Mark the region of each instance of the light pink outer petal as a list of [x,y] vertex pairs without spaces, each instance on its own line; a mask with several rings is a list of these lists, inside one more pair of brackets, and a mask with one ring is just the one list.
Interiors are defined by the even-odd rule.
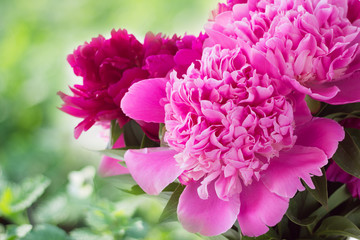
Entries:
[[153,122],[160,123],[164,122],[164,118],[165,114],[164,107],[160,105],[160,99],[166,97],[165,86],[166,88],[166,80],[162,78],[155,78],[151,79],[143,80],[132,85],[121,101],[121,107],[124,113],[131,118],[137,120],[141,120],[147,122]]
[[[117,175],[128,174],[129,170],[125,167],[119,164],[120,163],[118,162],[123,160],[112,158],[104,155],[99,166],[98,171],[101,177],[108,177]],[[125,144],[123,135],[121,135],[115,143],[112,148],[121,148],[125,147]]]
[[178,167],[174,156],[177,152],[168,148],[162,147],[157,148],[147,148],[135,150],[128,150],[125,154],[124,158],[131,175],[141,188],[147,193],[152,195],[156,195],[160,193],[166,186],[172,182],[181,174],[183,170]]
[[237,43],[235,39],[231,38],[220,32],[213,29],[213,27],[214,23],[206,23],[204,27],[207,34],[208,34],[209,38],[207,38],[204,42],[204,47],[211,47],[217,44],[220,44],[223,48],[227,48],[232,49],[236,48]]
[[338,146],[338,143],[344,139],[345,135],[343,127],[335,121],[330,119],[322,118],[314,118],[313,120],[303,125],[296,128],[295,133],[298,137],[295,145],[299,145],[312,147],[316,147],[324,151],[328,158],[331,158],[336,151]]
[[268,230],[268,226],[275,226],[279,222],[280,222],[288,207],[289,199],[287,198],[281,197],[271,192],[265,187],[263,183],[259,182],[254,182],[254,183],[244,188],[243,189],[240,195],[241,206],[239,215],[238,216],[238,220],[240,227],[242,233],[247,236],[259,236],[266,233]]
[[289,151],[281,151],[279,157],[271,159],[270,165],[266,171],[262,176],[261,179],[265,186],[272,192],[287,198],[292,198],[298,190],[302,191],[305,189],[300,180],[300,178],[304,180],[309,187],[314,188],[311,178],[313,175],[320,176],[322,175],[321,167],[327,164],[328,159],[325,153],[319,148],[294,145]]
[[347,78],[334,83],[340,90],[340,92],[333,98],[326,101],[325,102],[336,105],[352,103],[360,101],[360,71],[357,71],[349,77]]
[[240,203],[238,195],[235,197],[229,199],[229,201],[224,201],[218,198],[213,183],[208,186],[209,197],[205,200],[199,198],[197,189],[200,185],[199,182],[193,182],[187,185],[179,200],[178,210],[177,211],[179,220],[187,231],[195,233],[199,233],[205,236],[212,236],[221,234],[230,229],[236,220],[240,207]]
[[118,175],[129,174],[129,170],[125,167],[119,164],[119,160],[120,162],[121,160],[113,158],[107,156],[103,156],[103,157],[99,166],[98,171],[100,175],[100,176],[105,177],[115,176]]

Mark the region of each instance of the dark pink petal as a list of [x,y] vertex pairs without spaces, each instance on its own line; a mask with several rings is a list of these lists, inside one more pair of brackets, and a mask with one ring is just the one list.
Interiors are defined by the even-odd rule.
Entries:
[[266,233],[268,230],[268,226],[274,226],[280,222],[288,207],[289,198],[280,197],[276,194],[271,192],[265,187],[263,183],[259,182],[252,182],[254,183],[244,188],[243,189],[240,195],[241,206],[239,215],[238,216],[238,220],[242,234],[253,237],[254,236],[259,236]]
[[145,192],[152,195],[156,195],[160,193],[166,186],[172,182],[181,174],[183,170],[178,167],[174,156],[177,152],[168,148],[161,147],[159,148],[147,148],[135,150],[128,150],[125,154],[124,158],[127,166],[131,174],[134,179]]
[[161,54],[157,55],[153,55],[146,58],[146,65],[143,67],[150,73],[150,77],[153,78],[165,77],[170,70],[175,66],[174,60],[174,56],[167,54]]
[[330,181],[337,182],[345,183],[349,191],[354,198],[360,198],[360,179],[353,176],[347,173],[343,170],[334,162],[332,162],[327,169],[326,172],[327,179]]
[[153,79],[149,79],[141,81],[132,85],[121,101],[121,107],[124,113],[131,118],[137,120],[141,120],[147,122],[155,122],[160,123],[164,122],[164,115],[165,117],[164,107],[160,105],[160,99],[166,97],[165,87],[166,85],[166,80],[161,78],[157,78]]
[[270,165],[261,178],[265,186],[272,192],[284,197],[290,198],[294,196],[298,189],[301,191],[305,189],[300,180],[303,179],[309,187],[314,188],[311,178],[313,175],[320,176],[322,175],[321,167],[327,164],[328,159],[325,153],[319,148],[294,145],[289,151],[281,151],[279,157],[272,158]]
[[351,182],[355,177],[354,177],[343,170],[335,163],[337,162],[332,161],[329,165],[326,171],[327,180],[330,181],[336,182],[347,183]]
[[350,103],[359,102],[360,100],[360,71],[357,71],[349,77],[346,78],[334,83],[340,90],[340,92],[334,97],[333,98],[326,101],[328,103],[337,105],[338,104],[346,104]]
[[86,131],[90,129],[95,123],[95,121],[89,117],[87,118],[86,118],[75,127],[74,131],[74,135],[75,139],[78,139],[83,131]]
[[322,118],[314,118],[313,120],[303,125],[296,128],[295,133],[297,136],[296,146],[297,145],[312,147],[316,147],[324,151],[328,158],[331,158],[336,151],[338,146],[338,143],[344,139],[345,135],[344,130],[342,126],[336,122],[330,119]]
[[287,96],[291,101],[293,106],[294,112],[294,118],[297,126],[309,122],[312,118],[312,116],[309,108],[305,100],[305,95],[301,93],[297,92],[293,92]]
[[199,197],[198,192],[198,188],[200,185],[200,181],[196,182],[193,182],[187,185],[179,200],[178,211],[178,219],[186,230],[195,233],[199,233],[206,236],[218,235],[228,230],[234,223],[239,212],[240,204],[238,196],[230,198],[230,201],[224,201],[218,198],[213,183],[208,186],[208,199],[204,200]]

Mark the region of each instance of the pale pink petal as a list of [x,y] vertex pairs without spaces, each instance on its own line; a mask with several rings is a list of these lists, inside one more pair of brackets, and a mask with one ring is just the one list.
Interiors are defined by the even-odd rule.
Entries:
[[360,100],[360,71],[357,71],[349,77],[345,79],[335,82],[336,86],[340,89],[340,92],[333,98],[326,101],[325,102],[336,105],[339,104],[346,104],[350,103],[359,102]]
[[219,199],[215,191],[213,183],[208,186],[208,199],[204,200],[199,197],[197,190],[200,185],[200,181],[196,182],[193,182],[187,185],[179,200],[178,211],[178,219],[186,230],[195,233],[199,233],[206,236],[218,235],[228,230],[234,223],[239,212],[240,204],[238,195],[229,199],[229,201],[224,201]]
[[[119,161],[123,161],[124,160],[116,159],[111,157],[105,156],[104,155],[99,166],[98,171],[100,175],[100,176],[104,177],[117,176],[115,175],[129,174],[129,170],[125,167],[120,164],[119,165]],[[123,135],[122,134],[114,144],[112,148],[121,148],[125,147],[125,144]]]
[[129,174],[129,170],[125,167],[120,164],[119,161],[121,161],[121,160],[113,158],[107,156],[103,156],[103,157],[99,166],[98,171],[100,175],[100,176],[105,177],[115,176],[118,175]]
[[284,197],[290,198],[294,196],[298,189],[301,191],[305,189],[300,180],[303,179],[309,187],[314,188],[311,178],[313,175],[320,176],[322,175],[321,167],[327,164],[328,159],[325,153],[319,148],[294,145],[289,151],[281,151],[279,157],[272,158],[268,168],[261,178],[265,186],[272,192]]
[[129,90],[125,95],[121,102],[121,107],[124,113],[131,118],[137,120],[141,120],[147,122],[154,122],[159,123],[164,122],[164,115],[165,115],[163,106],[160,105],[160,99],[166,97],[165,87],[166,85],[166,80],[161,78],[157,78],[153,79],[149,79],[141,81],[132,85]]
[[166,186],[172,182],[182,173],[182,169],[178,166],[174,156],[177,152],[168,148],[162,147],[157,148],[147,148],[135,150],[128,150],[125,154],[124,158],[131,175],[141,188],[147,193],[152,195],[156,195],[160,193]]
[[259,236],[266,233],[268,230],[268,226],[274,226],[280,222],[288,207],[289,198],[280,197],[276,194],[271,192],[265,187],[263,183],[259,182],[254,182],[254,183],[244,188],[243,189],[240,195],[241,206],[239,215],[238,216],[238,220],[242,234],[253,237],[254,236]]
[[344,139],[345,135],[344,130],[342,126],[336,122],[330,119],[322,118],[314,118],[313,120],[301,126],[297,127],[294,133],[298,136],[296,143],[298,145],[313,147],[316,147],[324,151],[328,158],[331,158],[336,151],[338,146],[338,143]]
[[204,47],[210,47],[215,45],[216,44],[220,44],[223,48],[227,48],[232,49],[236,48],[237,42],[236,44],[236,40],[232,38],[227,36],[220,32],[213,29],[213,24],[215,23],[208,23],[204,25],[206,33],[209,35],[209,38],[204,41]]

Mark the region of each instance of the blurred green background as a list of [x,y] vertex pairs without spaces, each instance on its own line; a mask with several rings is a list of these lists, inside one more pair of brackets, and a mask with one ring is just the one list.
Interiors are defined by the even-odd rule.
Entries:
[[[73,128],[80,120],[67,115],[57,109],[62,103],[56,92],[60,90],[69,93],[67,86],[81,82],[81,78],[76,78],[66,60],[66,56],[81,44],[100,34],[106,37],[110,35],[111,29],[125,28],[141,41],[147,31],[160,32],[170,35],[187,33],[196,35],[200,32],[210,13],[218,1],[214,0],[139,0],[132,1],[118,0],[99,1],[95,0],[65,0],[61,1],[49,0],[0,0],[0,180],[0,232],[9,232],[8,224],[47,223],[57,225],[67,231],[82,227],[88,227],[89,236],[83,239],[91,239],[90,235],[94,234],[96,240],[105,232],[110,236],[114,236],[113,231],[120,231],[121,221],[117,218],[130,217],[126,221],[133,225],[146,224],[148,229],[139,239],[177,239],[172,231],[175,226],[157,227],[156,222],[161,211],[162,205],[148,198],[144,200],[132,200],[135,210],[130,213],[123,213],[119,204],[132,197],[123,194],[117,190],[115,184],[108,183],[119,179],[107,180],[94,175],[94,170],[99,163],[101,157],[98,153],[87,150],[102,147],[96,142],[92,142],[92,136],[86,134],[77,142],[73,137]],[[20,192],[30,188],[32,180],[39,187],[42,182],[43,189],[37,190],[39,197],[48,183],[33,177],[44,175],[52,182],[42,196],[27,211],[13,210],[6,205],[11,199],[22,198]],[[105,224],[91,215],[95,212],[97,217],[110,215],[110,224]],[[86,192],[80,196],[75,196],[71,189]],[[30,186],[15,185],[29,181]],[[77,170],[71,179],[69,173]],[[85,166],[94,166],[81,171]],[[179,239],[186,239],[182,234]],[[143,221],[139,224],[137,218]],[[185,235],[191,239],[192,235]]]

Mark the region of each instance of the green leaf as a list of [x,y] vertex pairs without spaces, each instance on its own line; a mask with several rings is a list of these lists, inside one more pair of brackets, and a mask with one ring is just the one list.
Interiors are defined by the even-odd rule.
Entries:
[[214,236],[206,237],[200,236],[203,237],[204,239],[211,240],[229,240],[229,239],[222,235],[217,235],[219,236]]
[[321,117],[325,117],[337,120],[339,120],[350,117],[360,117],[360,110],[359,112],[360,107],[360,103],[354,103],[350,104],[336,105],[324,104],[321,110],[315,115]]
[[140,148],[156,147],[159,147],[160,145],[159,143],[152,141],[148,136],[147,138],[146,134],[144,134],[141,144]]
[[167,187],[166,186],[162,192],[172,192],[176,191],[176,190],[180,185],[181,187],[181,184],[176,182],[174,182],[170,183]]
[[110,141],[111,139],[110,145],[111,143],[111,147],[112,147],[121,135],[123,133],[123,129],[121,128],[120,127],[117,121],[118,120],[112,120],[111,123],[111,127],[110,131],[111,135],[109,136],[111,136]]
[[149,230],[149,228],[147,224],[143,221],[142,220],[138,220],[133,222],[131,222],[133,223],[126,228],[126,236],[127,236],[132,239],[144,239]]
[[178,220],[177,219],[177,208],[179,200],[181,194],[185,188],[185,186],[181,185],[180,184],[171,196],[162,213],[159,220],[160,223],[174,221]]
[[357,225],[357,227],[360,227],[360,204],[358,201],[358,207],[356,207],[351,211],[347,214],[346,215],[347,218]]
[[124,156],[127,150],[132,149],[139,149],[136,147],[125,147],[127,148],[123,148],[107,149],[99,151],[100,153],[113,158],[121,160],[124,160]]
[[42,224],[44,225],[39,225],[37,226],[30,232],[24,237],[19,240],[66,240],[70,240],[70,238],[66,233],[65,231],[55,226],[47,224]]
[[327,183],[326,174],[324,169],[322,169],[323,176],[316,176],[312,177],[312,180],[315,186],[315,189],[312,189],[309,187],[304,183],[305,186],[307,190],[319,203],[325,207],[327,207],[328,197]]
[[290,200],[289,206],[286,215],[289,219],[289,220],[298,225],[303,226],[308,226],[315,222],[316,216],[313,216],[309,217],[310,213],[314,211],[314,207],[318,206],[318,205],[314,199],[310,197],[308,192],[304,191],[296,194],[295,197]]
[[126,146],[139,146],[141,145],[144,134],[144,133],[139,125],[133,120],[130,121],[124,125],[123,130],[124,128],[124,138]]
[[318,101],[313,99],[307,95],[306,95],[305,99],[308,107],[310,110],[312,114],[318,113],[321,108],[321,102]]
[[323,220],[320,226],[315,233],[318,236],[341,236],[352,237],[358,239],[360,239],[360,229],[352,222],[348,219],[342,216],[332,216]]
[[141,189],[142,188],[138,185],[134,185],[130,190],[124,189],[119,189],[122,190],[124,192],[134,195],[141,195],[146,193]]
[[10,215],[24,210],[31,206],[44,192],[47,187],[51,184],[49,179],[43,176],[38,176],[33,178],[24,180],[20,185],[14,184],[9,184],[7,188],[1,193],[0,210],[4,215]]
[[328,200],[328,204],[327,208],[323,207],[323,206],[319,208],[315,211],[314,210],[310,216],[311,217],[316,216],[316,221],[312,224],[311,224],[310,228],[313,229],[318,221],[319,221],[326,215],[343,203],[349,199],[351,198],[351,196],[347,190],[345,185],[343,185],[335,191],[329,198]]
[[90,229],[76,229],[70,233],[71,238],[74,240],[114,240],[114,238],[112,236],[108,235],[101,235],[93,233]]
[[360,130],[352,129],[346,129],[345,134],[345,138],[341,143],[340,141],[339,146],[336,152],[333,157],[333,159],[338,165],[341,168],[346,172],[358,178],[360,178],[360,150],[359,146],[360,142],[356,143],[355,139],[359,139],[360,134]]
[[243,240],[279,240],[281,239],[273,228],[270,228],[268,232],[258,237],[250,237],[244,236],[240,239]]
[[33,226],[29,224],[25,224],[23,225],[19,225],[21,226],[15,225],[8,225],[7,227],[7,231],[6,233],[7,239],[17,239],[25,236],[31,231],[32,227]]
[[43,176],[37,176],[37,177],[30,179],[26,180],[21,184],[19,193],[15,195],[15,198],[13,202],[11,207],[13,212],[18,212],[23,210],[29,207],[43,194],[46,189],[50,184],[50,180],[47,178]]
[[241,234],[239,232],[232,228],[229,229],[229,230],[222,234],[222,236],[226,237],[226,239],[231,240],[240,240],[241,238]]

